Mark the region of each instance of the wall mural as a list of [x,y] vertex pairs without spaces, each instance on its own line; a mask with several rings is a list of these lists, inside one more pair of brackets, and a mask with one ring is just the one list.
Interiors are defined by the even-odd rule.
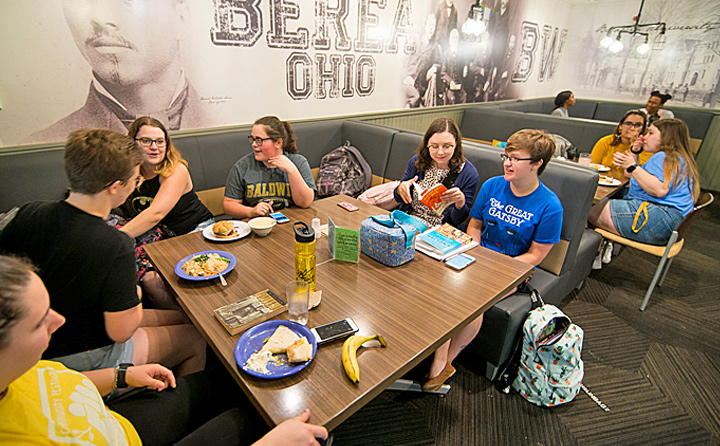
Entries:
[[[555,95],[560,90],[573,89],[578,97],[644,102],[653,87],[674,94],[673,103],[715,108],[720,64],[718,15],[710,0],[694,0],[677,5],[672,0],[648,0],[645,7],[648,18],[662,17],[669,24],[665,39],[642,57],[630,47],[613,55],[597,46],[607,27],[630,21],[638,6],[637,1],[572,8],[561,0],[484,0],[482,10],[473,9],[473,0],[123,0],[36,0],[32,14],[20,1],[0,0],[0,61],[0,145],[61,141],[73,128],[104,127],[123,132],[136,116],[152,115],[172,129],[189,129],[248,123],[272,113],[286,120],[409,108]],[[475,18],[474,27],[465,25],[469,15]]]

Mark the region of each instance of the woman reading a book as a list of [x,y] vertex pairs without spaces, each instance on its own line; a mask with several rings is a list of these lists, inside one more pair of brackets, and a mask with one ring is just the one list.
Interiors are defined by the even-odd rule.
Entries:
[[[471,211],[467,232],[476,241],[485,247],[520,260],[534,266],[539,265],[551,249],[560,239],[563,209],[557,195],[539,181],[539,177],[552,157],[555,150],[555,144],[551,136],[539,130],[520,130],[508,139],[503,159],[504,175],[489,179],[482,185]],[[482,315],[436,350],[430,372],[422,386],[425,391],[436,391],[455,371],[451,363],[462,350],[475,338],[482,324]]]
[[[440,118],[432,122],[426,132],[415,156],[410,159],[400,183],[394,192],[394,199],[401,204],[400,209],[424,221],[431,228],[447,222],[456,227],[464,223],[469,213],[470,205],[478,187],[478,173],[474,166],[465,159],[460,131],[452,119]],[[434,205],[429,200],[421,201],[423,197],[429,197],[435,193],[439,196]],[[429,203],[433,208],[428,207]]]

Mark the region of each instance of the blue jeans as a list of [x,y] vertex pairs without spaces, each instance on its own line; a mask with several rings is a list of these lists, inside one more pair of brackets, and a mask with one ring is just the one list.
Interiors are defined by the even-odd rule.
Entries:
[[645,218],[645,214],[641,211],[635,224],[635,229],[642,227],[638,232],[633,231],[633,224],[636,215],[644,200],[636,199],[617,199],[609,201],[608,206],[613,223],[620,236],[642,243],[657,245],[666,245],[672,233],[685,216],[676,208],[647,202],[647,222]]

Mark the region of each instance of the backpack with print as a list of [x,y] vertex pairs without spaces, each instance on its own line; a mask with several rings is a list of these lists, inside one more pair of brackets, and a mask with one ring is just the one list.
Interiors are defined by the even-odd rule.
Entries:
[[584,369],[581,354],[584,333],[581,328],[573,324],[565,314],[553,305],[545,305],[532,311],[523,325],[523,344],[518,374],[513,383],[513,387],[527,400],[539,406],[551,407],[572,401],[580,390],[584,374]]
[[316,183],[319,197],[326,197],[341,194],[346,194],[355,198],[369,187],[372,179],[372,170],[357,148],[353,147],[347,140],[344,145],[331,151],[322,158]]

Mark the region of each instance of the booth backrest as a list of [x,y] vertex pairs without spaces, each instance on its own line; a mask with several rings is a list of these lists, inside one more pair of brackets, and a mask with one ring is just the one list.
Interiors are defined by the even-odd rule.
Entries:
[[0,213],[4,213],[17,206],[21,206],[27,202],[39,200],[59,200],[63,198],[68,186],[63,167],[63,145],[53,148],[22,153],[6,153],[0,154]]
[[516,131],[527,128],[540,129],[550,133],[561,135],[573,143],[580,152],[590,152],[600,138],[613,133],[617,124],[584,119],[563,119],[548,115],[493,109],[481,107],[469,107],[465,111],[460,128],[464,137],[489,141],[495,139],[504,141]]

